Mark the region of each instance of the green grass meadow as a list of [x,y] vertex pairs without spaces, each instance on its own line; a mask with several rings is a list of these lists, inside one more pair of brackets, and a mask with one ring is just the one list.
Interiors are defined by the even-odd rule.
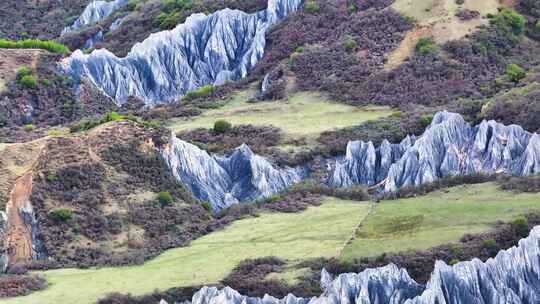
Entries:
[[131,293],[137,295],[150,293],[156,289],[164,290],[173,287],[217,283],[223,278],[243,259],[270,256],[275,256],[292,263],[308,258],[337,256],[347,240],[351,237],[357,224],[368,213],[369,203],[344,201],[328,198],[321,207],[312,207],[301,213],[289,214],[267,213],[255,218],[249,218],[235,222],[223,230],[203,237],[192,242],[191,246],[169,250],[158,257],[140,266],[92,269],[64,269],[41,272],[50,285],[47,289],[25,296],[2,301],[4,303],[46,304],[71,303],[83,304],[92,303],[111,292]]
[[379,203],[358,231],[355,239],[345,248],[341,259],[350,260],[354,258],[378,256],[385,252],[396,252],[414,249],[422,250],[445,243],[457,241],[466,233],[479,233],[490,229],[497,220],[509,221],[529,211],[540,209],[540,194],[526,193],[517,194],[500,190],[496,184],[491,183],[472,185],[466,185],[435,192],[415,198],[386,201]]
[[254,93],[250,91],[242,91],[221,108],[210,110],[192,119],[175,119],[167,126],[175,132],[185,130],[199,128],[211,128],[216,120],[225,119],[234,125],[249,124],[260,126],[271,125],[279,128],[287,135],[294,137],[302,136],[315,137],[324,131],[358,125],[368,120],[372,120],[393,114],[392,110],[386,107],[371,106],[367,107],[356,107],[329,101],[317,93],[307,92],[293,93],[287,101],[248,103],[247,99]]

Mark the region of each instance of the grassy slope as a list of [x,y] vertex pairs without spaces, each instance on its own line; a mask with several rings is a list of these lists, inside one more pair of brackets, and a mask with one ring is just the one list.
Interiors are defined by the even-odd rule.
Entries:
[[[406,16],[414,18],[417,22],[417,26],[413,30],[408,33],[400,45],[396,50],[389,54],[386,66],[387,69],[395,68],[404,61],[413,51],[416,44],[421,37],[433,36],[437,42],[442,43],[452,40],[459,39],[472,32],[479,26],[488,23],[487,19],[483,17],[490,13],[493,14],[497,13],[497,8],[501,6],[498,0],[484,0],[480,1],[468,0],[462,6],[457,5],[455,0],[396,0],[391,7]],[[480,12],[481,17],[466,21],[462,21],[454,15],[461,9],[465,9],[474,10]]]
[[497,8],[501,6],[498,0],[467,1],[462,5],[457,5],[455,0],[398,0],[391,6],[402,14],[415,18],[420,26],[433,26],[433,34],[436,40],[441,43],[449,40],[458,39],[469,33],[478,26],[487,23],[487,20],[483,18],[478,18],[466,21],[462,21],[454,15],[461,9],[466,9],[479,11],[482,17],[489,13],[493,14],[497,13]]
[[92,303],[109,292],[115,291],[139,295],[151,292],[157,288],[164,289],[173,287],[215,283],[224,277],[241,261],[247,258],[253,258],[273,255],[292,262],[307,258],[336,256],[353,232],[357,224],[367,213],[369,205],[365,203],[359,203],[327,199],[322,206],[310,208],[306,212],[295,214],[265,214],[257,218],[251,218],[235,222],[225,230],[208,235],[195,241],[188,247],[170,250],[156,258],[140,266],[83,270],[75,269],[66,269],[43,272],[51,286],[44,291],[35,293],[29,296],[7,300],[2,303],[37,303],[41,304],[72,303]]
[[508,221],[531,209],[540,209],[540,194],[516,194],[499,190],[495,184],[491,183],[485,184],[461,186],[415,198],[381,202],[366,220],[357,234],[357,238],[345,248],[341,259],[349,260],[355,257],[370,256],[377,256],[385,252],[396,252],[411,249],[426,249],[441,244],[459,240],[461,236],[467,233],[476,233],[485,231],[498,220]]
[[293,94],[288,101],[275,102],[247,103],[247,98],[253,92],[242,92],[223,107],[215,110],[211,110],[191,120],[175,120],[169,126],[172,130],[177,131],[196,128],[211,128],[217,119],[225,119],[236,125],[240,124],[271,125],[280,128],[289,136],[316,136],[322,132],[336,128],[340,128],[357,125],[365,121],[392,114],[390,109],[382,107],[373,107],[359,108],[328,101],[316,93],[301,92]]

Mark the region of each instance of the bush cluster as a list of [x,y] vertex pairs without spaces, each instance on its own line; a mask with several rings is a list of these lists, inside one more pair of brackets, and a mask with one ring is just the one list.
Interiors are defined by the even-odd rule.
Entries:
[[232,129],[232,124],[225,120],[218,120],[214,123],[213,130],[214,132],[218,134],[224,134],[228,132]]
[[267,4],[264,0],[245,1],[239,0],[199,0],[195,1],[187,0],[165,0],[161,5],[159,13],[153,19],[154,24],[161,29],[169,29],[173,28],[177,25],[185,22],[186,18],[195,13],[204,13],[209,14],[224,8],[238,9],[249,13],[259,11],[265,9]]
[[60,222],[65,222],[71,220],[73,217],[73,212],[71,209],[65,208],[57,208],[59,209],[54,209],[49,212],[49,218],[50,218],[55,221]]
[[70,125],[70,132],[75,133],[89,130],[106,123],[116,121],[127,120],[143,124],[144,126],[152,128],[159,128],[159,123],[155,121],[147,121],[140,118],[134,115],[130,114],[126,115],[122,115],[116,112],[108,112],[99,119],[93,120],[84,120],[74,123]]

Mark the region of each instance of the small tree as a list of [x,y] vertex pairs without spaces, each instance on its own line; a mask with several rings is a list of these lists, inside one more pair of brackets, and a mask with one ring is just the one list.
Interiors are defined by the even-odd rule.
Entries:
[[26,75],[19,79],[19,84],[26,88],[31,89],[35,89],[37,86],[37,82],[35,78],[29,75]]
[[158,195],[158,201],[162,207],[168,206],[172,204],[173,203],[173,199],[172,195],[168,192],[164,191],[166,192],[159,192]]
[[320,7],[318,3],[316,1],[310,0],[312,1],[307,1],[305,5],[305,11],[311,14],[314,14],[319,12],[320,11]]
[[221,134],[222,134],[226,133],[231,130],[232,126],[228,121],[224,120],[219,120],[214,123],[213,131],[216,133]]
[[29,68],[25,67],[22,67],[17,70],[17,79],[20,79],[24,77],[24,76],[28,76],[31,75],[31,72]]
[[49,218],[57,222],[65,222],[71,220],[73,216],[73,213],[71,209],[65,208],[59,208],[53,210],[49,212]]
[[498,253],[499,249],[499,248],[495,240],[491,239],[489,239],[483,241],[482,246],[487,251],[490,256],[494,256]]
[[438,50],[434,40],[432,38],[428,37],[422,37],[424,38],[420,38],[416,45],[415,50],[418,53],[424,55],[431,54],[435,54]]
[[205,209],[210,212],[212,209],[212,207],[211,203],[207,201],[203,201],[202,203],[201,201],[201,206]]
[[35,126],[32,124],[27,124],[26,126],[25,124],[24,130],[28,132],[34,131],[35,130]]
[[511,225],[517,235],[521,237],[526,237],[529,233],[529,225],[527,220],[525,217],[521,217],[512,221]]
[[518,82],[526,76],[526,72],[523,68],[516,64],[511,64],[509,65],[508,65],[506,70],[506,74],[510,80],[517,83]]
[[353,36],[348,36],[344,42],[344,46],[346,50],[351,51],[352,51],[357,48],[357,43]]

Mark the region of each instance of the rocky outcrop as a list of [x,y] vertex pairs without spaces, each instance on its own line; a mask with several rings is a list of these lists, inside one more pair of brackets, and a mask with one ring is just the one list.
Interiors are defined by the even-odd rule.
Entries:
[[342,274],[333,280],[327,272],[323,270],[321,284],[324,291],[321,296],[308,299],[288,295],[281,300],[268,296],[261,298],[245,297],[229,287],[222,289],[204,287],[193,296],[192,304],[240,304],[244,303],[259,304],[395,304],[462,304],[466,303],[483,304],[531,304],[540,303],[540,226],[532,230],[529,237],[520,241],[518,246],[501,252],[494,258],[484,262],[477,259],[450,266],[441,261],[437,262],[431,278],[426,286],[420,285],[410,278],[406,271],[392,264],[381,268],[369,269],[357,274],[351,273]]
[[109,2],[105,1],[93,1],[87,5],[85,9],[79,17],[72,25],[67,27],[62,30],[62,35],[72,32],[76,31],[84,27],[98,22],[104,19],[125,5],[130,1],[128,0],[114,0]]
[[372,186],[379,186],[386,191],[393,191],[402,187],[413,186],[431,182],[443,177],[472,174],[487,174],[502,173],[522,176],[540,173],[540,135],[532,134],[515,125],[506,126],[494,121],[484,121],[476,127],[469,126],[459,114],[439,111],[434,117],[432,122],[423,135],[417,138],[408,137],[399,144],[391,144],[386,140],[377,148],[370,142],[355,141],[348,144],[346,156],[331,162],[328,184],[334,187],[345,187],[357,184]]
[[9,257],[7,239],[7,234],[8,230],[7,223],[7,216],[5,212],[1,211],[0,212],[0,273],[4,273],[6,271],[9,264]]
[[81,51],[76,51],[59,65],[64,74],[70,75],[76,84],[85,76],[108,95],[116,100],[118,105],[123,104],[129,96],[139,97],[149,105],[175,101],[189,91],[204,85],[212,84],[216,85],[245,76],[263,56],[266,40],[266,32],[268,28],[299,8],[303,0],[269,0],[267,9],[253,14],[249,14],[236,10],[225,9],[209,15],[195,14],[187,18],[186,22],[169,31],[164,31],[153,34],[142,42],[135,45],[126,57],[120,59],[105,49],[96,50],[89,54],[85,54]]
[[278,168],[262,157],[255,154],[245,145],[240,146],[229,156],[211,155],[195,146],[172,136],[168,146],[162,151],[162,155],[174,175],[181,183],[186,185],[197,199],[210,202],[214,211],[218,211],[240,202],[247,202],[270,196],[285,189],[290,186],[301,181],[307,174],[307,170],[303,168]]

